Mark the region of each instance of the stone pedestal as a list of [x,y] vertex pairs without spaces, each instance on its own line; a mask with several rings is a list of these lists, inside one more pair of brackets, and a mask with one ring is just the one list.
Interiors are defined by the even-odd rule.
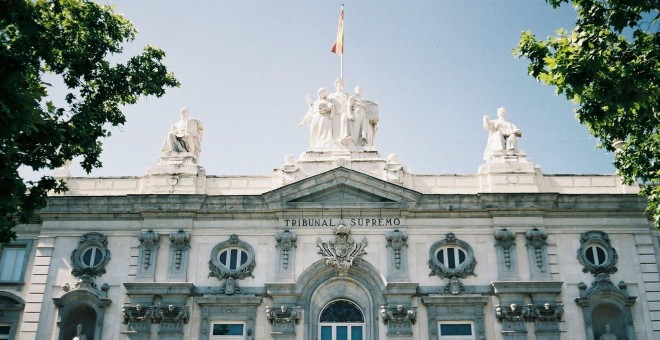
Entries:
[[197,160],[191,153],[179,153],[173,156],[165,156],[161,157],[157,165],[149,169],[146,176],[147,180],[144,187],[144,192],[151,194],[195,194],[204,193],[206,182],[206,173],[204,168],[198,165]]
[[302,154],[297,161],[297,165],[306,178],[307,177],[330,170],[337,167],[345,167],[357,171],[369,174],[378,178],[383,178],[383,172],[386,163],[377,151],[372,151],[362,150],[358,151],[344,150],[333,150],[331,151],[308,151]]
[[501,155],[490,159],[485,163],[480,166],[478,171],[480,192],[539,192],[542,174],[539,167],[528,161],[524,154],[516,154],[514,155]]

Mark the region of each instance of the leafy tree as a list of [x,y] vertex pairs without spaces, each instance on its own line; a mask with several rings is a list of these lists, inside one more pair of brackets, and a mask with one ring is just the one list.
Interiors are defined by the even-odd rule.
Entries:
[[[158,48],[145,47],[143,52],[122,64],[108,61],[108,57],[122,52],[121,44],[134,40],[136,31],[128,20],[113,11],[112,7],[88,1],[74,0],[0,0],[0,244],[9,242],[15,235],[13,229],[17,223],[26,223],[33,217],[35,212],[47,205],[47,191],[61,192],[66,190],[66,185],[50,176],[41,177],[38,181],[26,181],[18,174],[19,167],[26,166],[34,170],[53,169],[78,156],[82,156],[81,166],[88,172],[101,165],[99,158],[102,148],[101,138],[110,135],[109,129],[125,122],[120,106],[134,103],[142,96],[150,95],[163,96],[165,87],[178,86],[178,82],[162,63],[165,53]],[[61,78],[68,92],[58,107],[48,96],[49,84],[44,81],[45,77]]]
[[[643,183],[642,192],[649,200],[649,211],[654,218],[656,227],[660,227],[660,106],[660,35],[658,31],[660,0],[571,0],[577,11],[576,25],[571,32],[559,30],[556,35],[544,41],[537,40],[531,32],[524,32],[514,55],[530,59],[529,74],[544,84],[555,86],[558,94],[563,94],[578,105],[576,116],[600,142],[600,146],[615,153],[615,165],[626,184]],[[555,8],[569,0],[545,0]]]

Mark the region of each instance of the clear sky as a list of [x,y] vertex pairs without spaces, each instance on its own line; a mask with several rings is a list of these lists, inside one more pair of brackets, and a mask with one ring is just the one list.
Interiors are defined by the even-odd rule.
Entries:
[[[480,118],[486,114],[495,119],[497,107],[506,107],[509,119],[523,131],[519,146],[546,173],[614,173],[612,154],[596,147],[597,142],[575,118],[573,104],[527,75],[527,60],[515,60],[511,53],[522,31],[531,30],[539,37],[548,37],[559,27],[572,28],[576,12],[569,6],[554,10],[542,0],[484,0],[372,1],[346,1],[344,75],[347,93],[360,84],[364,89],[363,97],[379,103],[380,121],[375,144],[382,157],[397,152],[401,162],[414,173],[475,174],[481,162],[487,137]],[[171,124],[178,120],[178,109],[185,107],[206,125],[200,161],[210,175],[269,175],[273,169],[282,165],[286,154],[299,155],[307,149],[309,129],[296,126],[306,112],[305,94],[314,97],[319,86],[334,92],[333,83],[339,75],[339,57],[330,52],[336,33],[341,1],[111,1],[118,11],[134,23],[139,33],[136,41],[125,48],[126,59],[147,44],[158,46],[167,52],[166,64],[182,84],[180,88],[171,89],[161,98],[151,97],[124,109],[128,123],[104,141],[103,168],[94,171],[91,176],[140,176],[157,163],[163,140]],[[73,176],[86,175],[80,167],[72,166]]]

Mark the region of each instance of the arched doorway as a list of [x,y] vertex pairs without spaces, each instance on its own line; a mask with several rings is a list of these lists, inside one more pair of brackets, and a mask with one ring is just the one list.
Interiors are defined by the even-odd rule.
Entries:
[[349,300],[341,299],[329,302],[323,309],[320,314],[319,321],[319,332],[321,340],[363,340],[365,329],[364,314],[357,304]]

